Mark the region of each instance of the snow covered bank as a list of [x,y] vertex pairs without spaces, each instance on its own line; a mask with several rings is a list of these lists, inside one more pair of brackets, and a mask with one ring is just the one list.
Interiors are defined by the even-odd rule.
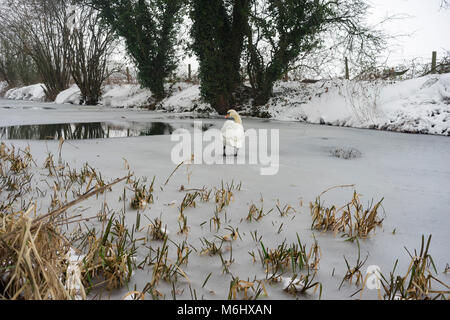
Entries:
[[367,128],[416,133],[424,133],[444,135],[450,135],[450,74],[432,75],[415,79],[397,82],[391,81],[360,81],[360,82],[341,80],[326,81],[313,84],[304,84],[297,82],[278,83],[275,89],[275,97],[271,99],[265,109],[272,118],[280,120],[300,121],[358,128]]
[[102,98],[101,104],[108,106],[115,107],[122,107],[126,108],[137,107],[146,107],[154,102],[152,98],[152,93],[147,89],[141,88],[140,85],[130,84],[124,84],[122,85],[109,85],[104,88],[104,92]]
[[44,85],[42,84],[35,84],[28,86],[19,88],[15,88],[11,89],[6,92],[5,97],[6,99],[17,100],[36,101],[41,102],[45,100]]
[[[184,82],[179,82],[166,85],[166,90],[170,95],[157,106],[156,106],[150,90],[140,87],[140,85],[132,84],[108,85],[104,87],[102,97],[99,104],[104,106],[116,108],[155,108],[162,111],[179,113],[194,112],[205,112],[209,114],[214,114],[215,112],[210,105],[201,101],[200,92],[200,86]],[[55,104],[79,104],[81,100],[81,93],[78,87],[74,84],[72,87],[60,93],[55,100]]]
[[189,113],[194,112],[204,114],[212,115],[216,115],[217,113],[209,104],[202,101],[200,91],[200,86],[186,83],[181,83],[174,85],[169,96],[161,102],[157,109],[163,111],[181,113]]
[[[441,75],[432,75],[404,81],[360,81],[336,80],[322,81],[312,84],[307,84],[296,81],[278,82],[274,89],[274,97],[260,110],[260,114],[282,121],[293,121],[359,128],[366,128],[414,133],[450,135],[450,73]],[[100,105],[118,108],[155,108],[159,111],[182,113],[195,113],[199,115],[217,115],[210,105],[202,101],[200,94],[200,85],[180,82],[166,85],[170,95],[156,106],[151,92],[135,84],[109,85],[104,87]],[[28,87],[9,90],[5,98],[42,101],[44,96],[41,84]],[[79,88],[75,85],[60,93],[56,99],[56,104],[79,104],[81,99]],[[253,116],[254,112],[251,105],[241,107],[241,114]]]
[[56,104],[68,104],[66,103],[73,104],[80,104],[81,97],[81,93],[77,85],[74,85],[69,88],[59,93],[56,98],[55,101]]
[[[284,121],[298,121],[311,123],[360,128],[366,128],[415,133],[423,133],[443,135],[450,135],[450,74],[434,75],[404,81],[351,81],[341,80],[321,81],[314,84],[307,84],[295,81],[277,83],[274,90],[274,97],[260,110],[271,118]],[[208,104],[201,103],[199,85],[194,85],[173,94],[162,102],[159,109],[171,112],[189,112],[201,110],[215,114]],[[242,114],[253,115],[252,107],[248,105],[243,107]]]
[[[142,89],[139,85],[124,84],[126,85],[109,85],[104,87],[102,99],[99,104],[114,107],[126,108],[135,107],[147,107],[152,101],[152,95],[150,91],[146,89]],[[34,85],[18,88],[14,88],[7,91],[5,95],[5,99],[17,100],[36,101],[43,102],[45,99],[45,94],[43,88],[43,84],[36,84]],[[55,100],[55,104],[73,104],[78,105],[81,101],[81,92],[77,85],[74,84],[69,88],[59,93]]]
[[[152,101],[152,95],[150,91],[146,89],[142,89],[139,85],[125,84],[123,85],[108,85],[104,87],[100,105],[122,108],[139,107],[147,107]],[[56,104],[80,104],[81,100],[81,92],[77,85],[74,84],[73,86],[59,93],[55,101]]]
[[[310,123],[359,128],[367,128],[403,132],[446,135],[450,135],[450,74],[434,75],[404,81],[358,81],[338,80],[322,81],[312,84],[307,84],[296,81],[284,82],[278,82],[274,89],[274,97],[260,110],[271,118],[283,121],[298,121]],[[185,89],[173,92],[171,96],[162,102],[158,109],[177,113],[202,111],[216,114],[209,105],[201,102],[199,85],[192,85]],[[241,114],[253,115],[251,104],[242,108]]]

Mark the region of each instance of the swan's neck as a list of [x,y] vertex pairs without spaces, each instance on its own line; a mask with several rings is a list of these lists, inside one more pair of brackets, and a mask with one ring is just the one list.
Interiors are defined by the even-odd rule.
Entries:
[[233,119],[234,119],[236,123],[241,124],[242,124],[242,122],[241,117],[237,114],[235,115],[233,115]]

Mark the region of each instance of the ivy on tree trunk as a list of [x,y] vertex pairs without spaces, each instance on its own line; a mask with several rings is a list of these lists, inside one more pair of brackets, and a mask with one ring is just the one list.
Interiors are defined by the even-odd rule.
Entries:
[[137,66],[139,80],[142,86],[150,89],[157,100],[163,99],[165,95],[164,84],[164,80],[170,76],[177,66],[175,56],[176,32],[175,27],[180,18],[180,12],[183,4],[183,0],[119,0],[115,1],[103,0],[85,0],[99,10],[104,21],[121,37],[125,40],[127,50]]
[[220,114],[224,114],[235,105],[234,93],[242,82],[240,73],[241,63],[241,57],[243,49],[246,28],[250,6],[250,0],[217,1],[205,0],[192,0],[191,15],[193,22],[191,33],[193,40],[193,50],[200,61],[199,76],[201,80],[201,93],[204,99]]

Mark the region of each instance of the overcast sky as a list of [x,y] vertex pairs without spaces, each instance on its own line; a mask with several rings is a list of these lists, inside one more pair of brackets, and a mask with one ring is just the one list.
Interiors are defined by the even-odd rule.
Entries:
[[391,22],[386,25],[386,31],[391,34],[403,34],[412,33],[412,37],[405,37],[395,40],[395,45],[390,48],[395,52],[391,53],[390,59],[393,63],[398,62],[403,58],[409,59],[418,56],[431,59],[431,53],[433,50],[442,53],[443,49],[450,50],[450,9],[440,9],[441,0],[368,0],[373,7],[370,21],[373,22],[381,21],[386,16],[398,14],[407,15],[407,18],[396,20]]

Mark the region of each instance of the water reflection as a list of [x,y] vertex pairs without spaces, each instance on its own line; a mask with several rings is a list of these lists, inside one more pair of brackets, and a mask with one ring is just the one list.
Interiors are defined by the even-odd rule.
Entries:
[[[25,140],[57,140],[62,137],[66,140],[74,140],[95,139],[125,137],[169,135],[179,128],[192,129],[194,125],[187,123],[182,123],[172,124],[164,122],[152,122],[146,123],[132,122],[122,123],[95,122],[91,123],[70,123],[54,124],[32,125],[27,125],[0,127],[0,139]],[[202,128],[203,132],[213,126],[212,124],[203,124]]]

